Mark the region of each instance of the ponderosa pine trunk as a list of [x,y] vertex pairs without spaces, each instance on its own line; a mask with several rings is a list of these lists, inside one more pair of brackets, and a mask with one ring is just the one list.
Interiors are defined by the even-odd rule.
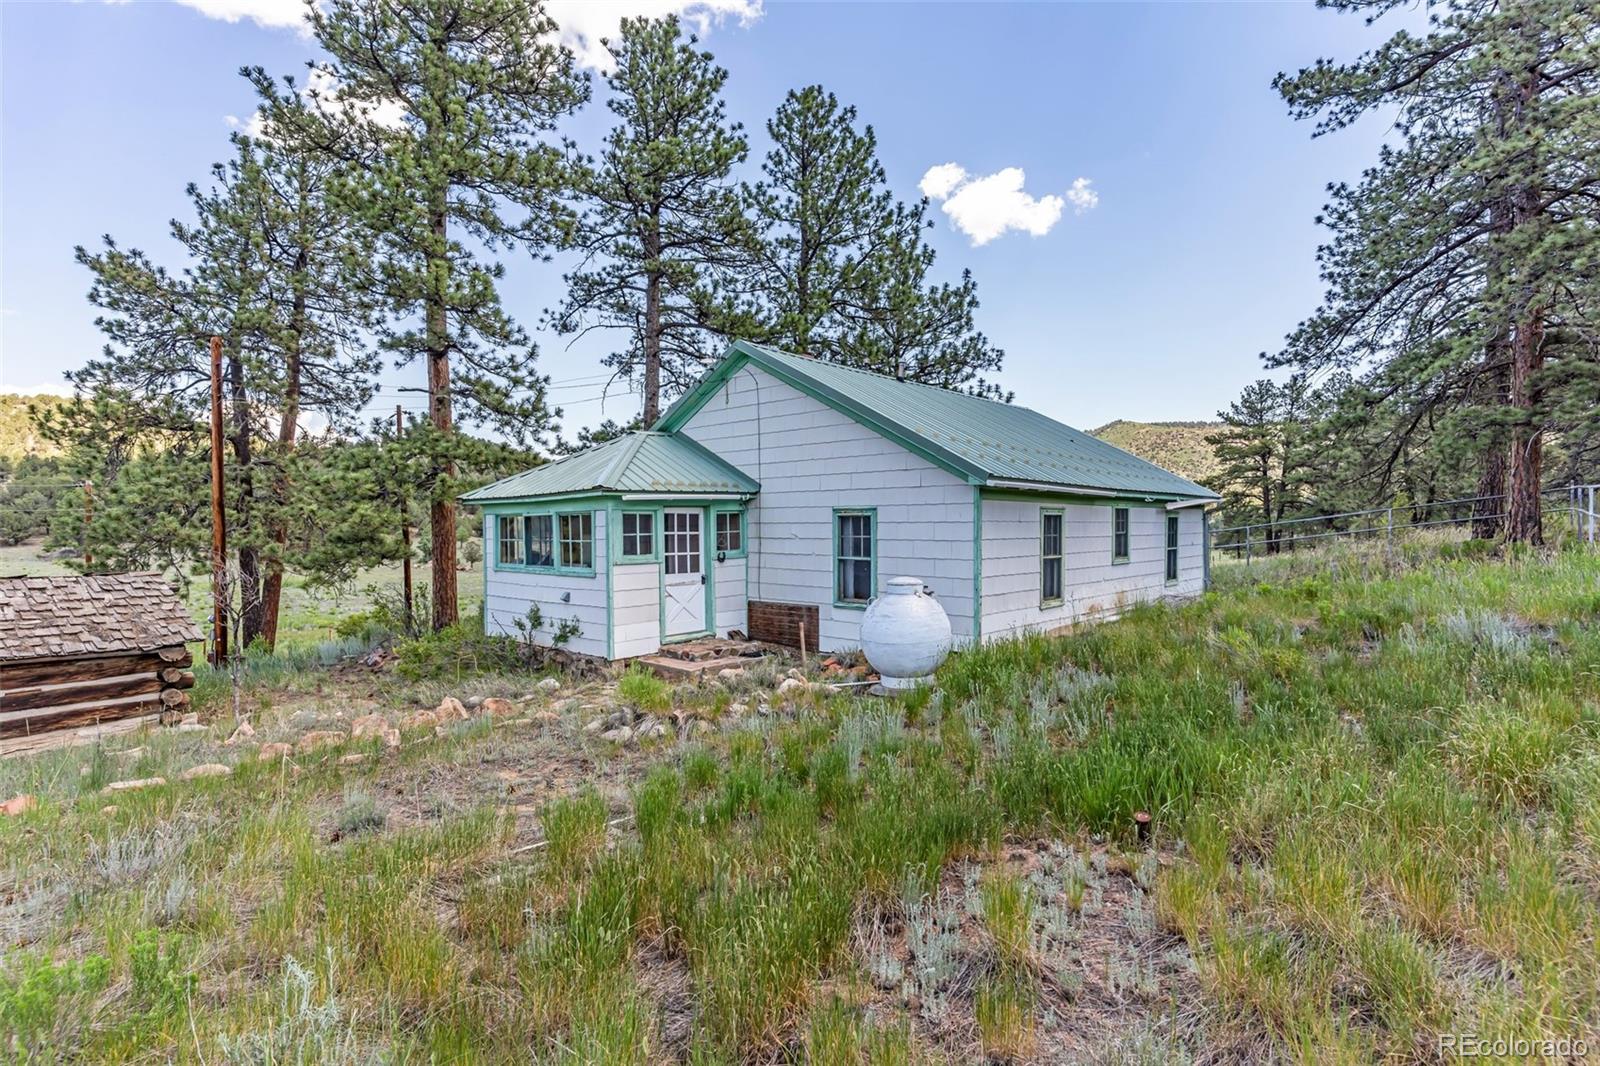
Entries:
[[[1531,275],[1532,266],[1523,264],[1518,306],[1509,341],[1508,401],[1518,414],[1511,430],[1505,535],[1507,541],[1542,545],[1541,499],[1542,475],[1542,428],[1538,423],[1538,378],[1543,362],[1547,309]],[[1511,232],[1533,226],[1541,211],[1541,190],[1525,182],[1514,187],[1508,198]],[[1510,125],[1520,129],[1527,109],[1539,91],[1539,71],[1534,68],[1520,80]],[[1531,173],[1537,173],[1536,163],[1527,165]]]
[[1517,325],[1512,338],[1509,401],[1522,415],[1512,428],[1509,461],[1508,503],[1505,530],[1506,539],[1513,542],[1542,544],[1541,498],[1542,476],[1542,427],[1536,424],[1537,378],[1543,363],[1544,308],[1534,306]]
[[[429,289],[425,314],[426,318],[428,381],[432,424],[446,447],[453,431],[450,389],[449,341],[443,281],[449,274],[446,210],[441,198],[431,212],[430,222],[435,241],[435,252],[429,256]],[[453,500],[438,489],[437,480],[451,480],[455,473],[454,462],[448,456],[434,468],[435,482],[430,514],[432,590],[432,628],[437,631],[453,625],[458,619],[455,524],[455,506]]]
[[659,259],[661,253],[660,212],[658,207],[651,214],[644,242],[646,270],[645,317],[643,338],[644,386],[643,422],[646,428],[652,427],[659,415],[660,404],[661,332],[661,292],[662,280]]
[[[289,493],[287,462],[295,447],[301,388],[301,338],[305,331],[307,303],[304,285],[297,282],[292,302],[289,332],[290,342],[285,354],[285,389],[278,435],[278,467],[275,473],[272,488],[274,499],[271,534],[275,550],[266,561],[266,573],[263,585],[262,639],[269,650],[274,649],[278,627],[284,574],[283,558],[288,539],[288,522],[284,513]],[[296,257],[295,277],[301,280],[308,265],[308,255],[302,246]]]
[[[249,537],[252,526],[254,498],[253,455],[251,436],[252,415],[240,352],[234,346],[228,368],[229,393],[233,411],[233,430],[230,436],[238,482],[236,523],[231,523],[233,535]],[[240,591],[238,649],[246,648],[261,634],[263,618],[261,593],[260,554],[256,546],[246,540],[236,548],[238,573],[237,580]]]

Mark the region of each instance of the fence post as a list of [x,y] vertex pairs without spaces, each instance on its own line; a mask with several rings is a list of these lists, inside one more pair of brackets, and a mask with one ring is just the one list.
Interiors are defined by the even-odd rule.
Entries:
[[1387,509],[1386,514],[1386,538],[1387,546],[1386,550],[1392,555],[1393,548],[1394,528],[1394,517],[1392,503]]
[[1252,545],[1251,541],[1252,533],[1252,527],[1248,525],[1245,528],[1245,537],[1246,561],[1248,566],[1252,559]]

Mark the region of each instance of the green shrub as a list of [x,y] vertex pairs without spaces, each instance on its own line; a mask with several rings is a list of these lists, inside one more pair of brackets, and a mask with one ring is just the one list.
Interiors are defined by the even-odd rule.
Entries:
[[69,1061],[89,1031],[95,1000],[110,980],[110,963],[104,956],[92,955],[79,962],[66,961],[56,965],[42,955],[25,954],[12,958],[0,971],[0,1051],[20,1062]]
[[671,690],[667,683],[653,674],[649,669],[638,663],[632,663],[619,680],[617,690],[619,698],[628,705],[639,710],[659,714],[671,709]]
[[400,642],[396,647],[396,669],[403,678],[414,681],[442,679],[457,680],[469,675],[490,672],[505,672],[528,668],[533,664],[527,646],[510,637],[485,634],[481,618],[474,616],[444,629]]

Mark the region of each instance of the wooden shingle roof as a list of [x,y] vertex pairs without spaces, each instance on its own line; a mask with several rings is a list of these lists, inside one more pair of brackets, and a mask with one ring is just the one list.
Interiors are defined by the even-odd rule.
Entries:
[[202,634],[171,587],[159,573],[130,573],[124,574],[39,577],[30,576],[0,577],[0,662],[99,655],[122,652],[150,651],[202,639]]

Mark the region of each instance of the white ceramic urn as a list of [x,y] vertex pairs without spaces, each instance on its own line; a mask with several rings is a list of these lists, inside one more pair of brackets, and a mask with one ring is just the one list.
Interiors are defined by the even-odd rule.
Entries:
[[948,616],[935,597],[923,591],[923,582],[920,578],[903,576],[890,579],[883,594],[873,600],[866,609],[860,629],[862,649],[871,666],[880,674],[884,689],[905,689],[925,681],[946,658],[952,646],[952,631]]

